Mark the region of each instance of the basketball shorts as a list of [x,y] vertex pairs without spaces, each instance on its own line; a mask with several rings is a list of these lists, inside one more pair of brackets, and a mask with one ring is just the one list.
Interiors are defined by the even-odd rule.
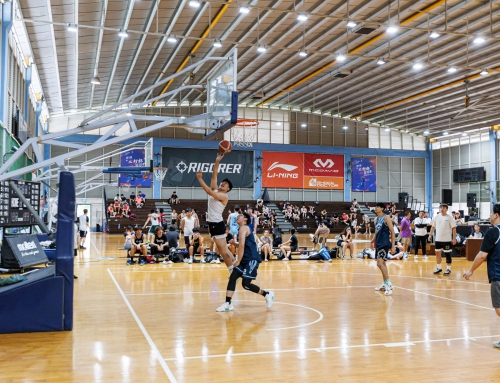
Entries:
[[257,275],[257,271],[259,266],[259,262],[257,260],[253,260],[247,261],[244,260],[236,267],[235,268],[242,273],[242,278],[251,279],[256,279]]
[[200,246],[193,246],[193,254],[200,254]]
[[226,238],[225,228],[226,226],[223,220],[219,222],[208,222],[209,228],[210,237],[213,238],[219,239],[220,238]]
[[148,233],[151,234],[155,234],[155,231],[158,226],[159,228],[159,225],[152,225],[150,228]]
[[411,244],[411,237],[402,237],[401,239],[401,243],[404,244]]
[[389,256],[391,248],[390,246],[383,246],[385,247],[380,247],[376,248],[375,253],[375,259],[381,258],[385,261],[389,260],[390,259]]
[[86,237],[87,233],[87,231],[83,231],[81,230],[80,229],[79,234],[81,238]]
[[496,308],[500,308],[500,281],[492,281],[490,286],[491,290],[492,307]]
[[435,250],[440,250],[447,253],[452,251],[452,242],[440,242],[436,241],[435,244]]

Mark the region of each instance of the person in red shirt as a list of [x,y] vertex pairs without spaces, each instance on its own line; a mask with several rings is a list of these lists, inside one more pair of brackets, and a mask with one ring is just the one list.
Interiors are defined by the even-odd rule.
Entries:
[[114,208],[112,203],[110,203],[107,209],[108,217],[114,217],[115,213],[114,215]]
[[119,201],[115,201],[114,204],[114,209],[115,215],[118,214],[120,214],[121,208],[121,203]]
[[130,209],[129,204],[125,202],[123,205],[122,211],[123,209],[123,214],[125,217],[129,217]]
[[139,196],[137,196],[135,201],[136,203],[136,207],[138,208],[142,208],[143,204],[143,199]]

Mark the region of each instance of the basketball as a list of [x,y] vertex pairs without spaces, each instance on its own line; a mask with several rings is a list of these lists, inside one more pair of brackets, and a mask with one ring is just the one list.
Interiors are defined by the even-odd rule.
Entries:
[[219,143],[219,149],[220,153],[224,155],[230,153],[232,149],[232,145],[230,141],[224,140]]

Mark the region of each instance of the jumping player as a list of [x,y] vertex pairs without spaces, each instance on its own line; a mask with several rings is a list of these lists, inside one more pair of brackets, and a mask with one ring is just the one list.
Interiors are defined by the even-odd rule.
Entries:
[[249,290],[264,297],[266,301],[266,307],[269,308],[274,304],[274,292],[262,290],[256,285],[252,284],[252,280],[256,278],[259,265],[261,258],[258,252],[253,232],[249,228],[248,224],[252,218],[246,211],[238,216],[237,221],[240,228],[238,236],[239,240],[238,247],[238,256],[235,267],[230,276],[227,287],[226,296],[226,301],[223,305],[216,309],[217,312],[224,312],[234,310],[231,300],[235,290],[238,279],[242,277],[242,285],[244,289]]
[[215,162],[210,187],[203,181],[201,168],[197,173],[197,179],[202,187],[208,195],[208,205],[207,220],[209,227],[210,236],[215,239],[215,242],[226,265],[231,273],[234,267],[233,264],[235,260],[233,255],[229,250],[226,241],[226,226],[222,216],[229,199],[227,193],[233,188],[231,181],[227,178],[221,181],[220,185],[217,187],[217,177],[219,168],[219,164],[223,157],[224,156],[218,152]]
[[376,249],[375,253],[375,257],[377,260],[377,265],[381,271],[384,281],[382,285],[374,289],[378,291],[385,291],[385,295],[391,295],[393,290],[393,286],[389,278],[387,266],[385,262],[390,259],[389,250],[393,255],[395,252],[395,235],[393,225],[391,220],[388,216],[384,214],[385,204],[383,203],[377,203],[374,209],[377,216],[375,219],[375,235],[371,238],[372,246]]

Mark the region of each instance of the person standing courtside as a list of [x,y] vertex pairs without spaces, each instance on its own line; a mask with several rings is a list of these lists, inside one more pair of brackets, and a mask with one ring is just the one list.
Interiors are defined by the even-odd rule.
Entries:
[[239,206],[240,205],[235,205],[234,208],[234,212],[230,214],[228,218],[227,225],[229,226],[230,232],[235,240],[236,242],[239,229],[239,226],[236,221],[237,221],[237,217],[241,214],[241,210]]
[[215,242],[226,265],[231,273],[234,267],[233,264],[235,260],[233,255],[229,250],[226,240],[226,226],[224,221],[222,215],[229,200],[227,193],[232,190],[232,182],[228,179],[223,179],[217,187],[217,177],[219,169],[219,165],[224,155],[218,153],[214,164],[210,187],[203,181],[201,168],[197,173],[197,178],[200,184],[209,197],[208,202],[207,223],[208,221],[210,237],[215,239]]
[[87,249],[82,245],[84,245],[86,238],[86,236],[90,226],[89,223],[88,210],[84,208],[83,213],[79,218],[78,216],[79,234],[80,238],[79,247],[81,249]]
[[427,227],[431,222],[430,218],[425,218],[425,212],[420,210],[419,215],[414,221],[415,233],[415,260],[418,260],[418,251],[421,244],[422,248],[422,256],[424,260],[427,259],[426,251],[427,239],[428,236],[427,231]]
[[384,214],[385,207],[385,203],[377,203],[374,209],[377,216],[375,219],[375,235],[371,238],[372,245],[375,249],[375,257],[377,260],[377,265],[381,271],[384,280],[382,285],[374,289],[378,291],[385,291],[385,295],[391,295],[393,290],[393,286],[389,278],[388,270],[385,262],[390,259],[389,251],[395,254],[395,235],[392,221],[388,216]]
[[183,231],[185,246],[186,246],[186,250],[189,250],[190,242],[190,238],[193,234],[193,230],[195,226],[195,219],[192,215],[192,211],[191,208],[187,208],[185,217],[181,219],[180,229],[182,233]]
[[445,252],[447,268],[443,275],[451,275],[451,269],[452,257],[451,259],[452,246],[456,244],[456,223],[454,219],[451,215],[447,214],[448,210],[448,204],[440,204],[440,213],[435,216],[432,222],[432,227],[429,234],[429,242],[435,230],[436,232],[435,246],[437,267],[433,274],[438,274],[442,272],[441,261],[441,252]]
[[[473,263],[468,271],[462,276],[467,280],[469,280],[475,270],[486,260],[487,264],[488,279],[490,284],[491,297],[493,306],[497,315],[500,316],[500,204],[495,204],[490,215],[490,222],[494,227],[489,228],[485,235],[479,252],[476,256]],[[500,348],[500,341],[496,341],[492,343],[495,347]]]

